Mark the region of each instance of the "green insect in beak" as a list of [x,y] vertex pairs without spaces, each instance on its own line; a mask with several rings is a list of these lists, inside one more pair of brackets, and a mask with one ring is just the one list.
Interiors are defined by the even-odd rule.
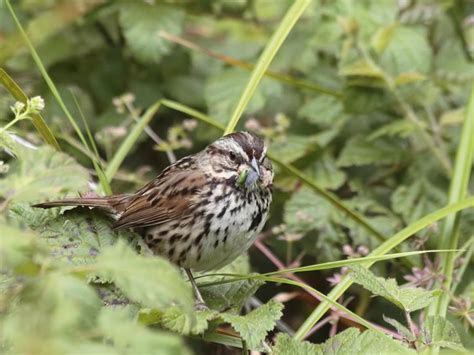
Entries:
[[251,168],[246,170],[244,170],[240,173],[236,183],[237,186],[241,187],[246,186],[244,187],[248,188],[258,181],[257,180],[260,178],[260,170],[257,162],[255,158],[253,158],[251,162]]
[[236,185],[239,187],[243,187],[246,181],[248,173],[248,170],[243,170],[240,174],[236,182]]

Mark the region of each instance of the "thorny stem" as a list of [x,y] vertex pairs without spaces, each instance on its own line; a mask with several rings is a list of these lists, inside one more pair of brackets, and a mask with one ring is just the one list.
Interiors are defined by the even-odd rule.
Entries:
[[[263,254],[280,270],[286,269],[283,263],[261,240],[257,240],[254,244],[259,250]],[[376,324],[372,324],[377,328],[396,339],[402,339],[402,337],[397,333],[381,326]],[[303,284],[307,286],[307,283],[293,273],[289,273],[285,275],[290,279]],[[306,288],[302,288],[307,292],[316,299],[321,302],[322,300],[317,294]],[[348,320],[355,321],[351,316],[341,312],[340,317]]]

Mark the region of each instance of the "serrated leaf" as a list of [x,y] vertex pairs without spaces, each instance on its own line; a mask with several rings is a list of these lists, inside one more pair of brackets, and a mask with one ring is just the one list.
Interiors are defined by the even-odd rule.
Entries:
[[240,335],[244,341],[246,341],[250,348],[254,348],[260,345],[261,341],[263,341],[269,332],[275,327],[276,321],[280,319],[282,315],[283,304],[282,304],[271,299],[269,302],[252,311],[244,316],[234,315],[236,314],[222,313],[220,316],[223,320],[231,325]]
[[115,245],[106,249],[98,256],[96,265],[94,266],[99,277],[112,281],[124,294],[129,299],[151,308],[162,308],[174,305],[181,307],[185,311],[191,312],[193,306],[193,295],[190,287],[184,280],[177,268],[164,259],[158,256],[150,257],[146,257],[140,256],[133,252],[123,241],[119,240]]
[[316,345],[308,342],[299,342],[291,338],[285,334],[279,334],[273,349],[276,355],[300,355],[313,354],[317,355],[322,354],[328,355],[333,354],[341,355],[364,354],[416,354],[415,351],[406,347],[402,344],[379,332],[367,330],[362,333],[356,328],[349,328],[327,340],[325,343]]
[[0,181],[0,195],[8,201],[14,200],[15,202],[28,201],[37,201],[41,199],[50,199],[68,192],[79,192],[86,191],[88,187],[89,173],[73,159],[64,153],[59,152],[48,146],[44,146],[36,150],[27,150],[23,149],[19,154],[19,158],[10,165],[10,170],[6,177]]
[[184,14],[179,8],[162,5],[153,5],[139,1],[134,2],[128,2],[121,4],[119,20],[124,32],[127,44],[136,58],[146,63],[158,63],[164,54],[169,53],[172,47],[172,43],[164,39],[159,36],[160,31],[165,31],[172,34],[177,35],[181,33]]
[[15,204],[11,209],[11,214],[18,220],[24,223],[37,232],[38,232],[49,248],[51,255],[55,257],[76,265],[90,263],[94,261],[104,248],[115,244],[118,239],[135,239],[139,237],[132,232],[125,230],[113,230],[111,227],[111,220],[99,211],[95,211],[85,208],[77,208],[66,211],[63,215],[58,215],[58,210],[46,210],[34,208],[24,204]]
[[347,142],[338,159],[337,164],[342,167],[353,166],[358,166],[371,164],[378,165],[394,164],[403,160],[404,152],[396,145],[386,141],[369,141],[362,137],[358,136],[351,139]]
[[380,63],[382,67],[395,76],[405,72],[417,72],[423,75],[428,74],[431,68],[432,54],[425,31],[406,26],[399,26],[394,31],[392,39],[381,56]]
[[421,339],[424,344],[431,347],[438,346],[444,348],[449,348],[461,351],[465,350],[462,345],[461,340],[454,326],[446,319],[442,317],[438,316],[428,316],[425,320],[423,326],[421,330]]
[[[201,293],[207,304],[211,309],[223,311],[224,310],[232,309],[239,312],[249,297],[253,295],[263,283],[265,282],[259,279],[249,279],[212,286],[207,286],[200,289]],[[231,263],[223,268],[214,272],[219,273],[248,274],[250,271],[248,256],[244,254]],[[227,279],[223,276],[210,276],[208,275],[203,279],[205,283],[213,282],[217,282]]]
[[208,321],[214,319],[219,313],[212,310],[199,311],[192,313],[186,313],[176,307],[170,307],[165,311],[161,317],[160,324],[166,328],[178,333],[186,335],[196,335],[201,334],[208,329]]
[[368,330],[361,333],[358,328],[349,328],[326,341],[325,343],[320,345],[320,348],[323,354],[336,354],[340,355],[359,354],[417,354],[414,350],[410,349],[402,344],[379,332]]
[[340,187],[346,180],[346,176],[345,172],[338,168],[335,160],[330,153],[326,152],[312,164],[306,170],[309,176],[313,178],[314,180],[320,187],[328,189],[336,189]]
[[391,202],[393,210],[401,215],[406,223],[408,224],[431,212],[444,205],[446,200],[446,193],[434,185],[424,178],[419,178],[413,182],[413,184],[408,186],[404,185],[400,185],[394,192],[391,197]]
[[307,341],[298,341],[291,337],[287,334],[283,333],[279,333],[276,338],[275,343],[273,347],[274,354],[279,355],[309,355],[307,354],[316,355],[321,355],[323,354],[321,350],[318,345],[311,343]]
[[409,287],[399,287],[397,284],[395,279],[385,279],[381,277],[377,277],[370,271],[366,268],[361,266],[356,265],[351,267],[352,271],[349,275],[350,275],[354,282],[359,284],[376,295],[383,297],[401,309],[407,312],[412,312],[426,307],[433,301],[434,297],[439,295],[440,291],[439,290],[429,291],[421,288]]
[[400,137],[404,138],[409,136],[416,130],[416,126],[410,121],[403,119],[399,119],[382,126],[375,130],[368,136],[367,140],[372,141],[385,136],[394,137]]
[[387,317],[384,315],[382,315],[385,322],[386,322],[391,325],[396,329],[398,334],[402,336],[409,341],[412,342],[416,340],[416,337],[411,333],[409,329],[395,319]]
[[112,344],[113,342],[114,348],[119,349],[120,353],[131,354],[148,354],[152,353],[161,355],[190,354],[189,350],[185,347],[182,340],[179,336],[162,332],[156,329],[150,330],[144,327],[135,321],[129,309],[125,308],[123,309],[103,308],[98,318],[99,329]]
[[317,149],[321,137],[318,135],[313,135],[307,136],[288,134],[288,135],[272,142],[269,152],[273,155],[279,157],[279,159],[286,163],[290,163]]
[[307,119],[308,122],[315,124],[321,125],[327,127],[333,126],[336,122],[345,117],[344,112],[344,108],[340,100],[339,100],[334,97],[321,95],[306,102],[298,111],[298,115],[302,117]]
[[426,80],[426,76],[423,75],[417,72],[403,72],[398,75],[395,79],[395,85],[397,86],[401,86],[403,85],[421,81]]

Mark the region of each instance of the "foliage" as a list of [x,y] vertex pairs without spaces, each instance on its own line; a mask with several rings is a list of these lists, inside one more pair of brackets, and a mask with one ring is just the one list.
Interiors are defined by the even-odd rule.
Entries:
[[[285,354],[328,353],[435,353],[439,348],[473,352],[472,274],[472,200],[468,199],[474,147],[474,88],[472,6],[467,0],[363,1],[335,0],[167,1],[0,0],[0,85],[0,132],[0,353],[197,353],[226,352],[226,346]],[[196,152],[234,126],[264,136],[274,161],[275,179],[271,215],[258,246],[221,270],[195,276],[210,310],[194,311],[192,290],[183,273],[163,258],[153,256],[140,240],[139,231],[113,230],[109,214],[85,208],[34,209],[32,203],[74,195],[130,192],[144,184],[176,158]],[[385,259],[370,270],[375,258],[335,271],[318,268],[316,263],[439,248],[458,251]],[[354,319],[325,300],[315,307],[315,296],[304,282],[322,291],[336,285],[328,296],[379,327],[363,331],[354,327]],[[292,272],[279,274],[292,280],[288,285],[254,274],[302,265],[309,266],[302,281]]]

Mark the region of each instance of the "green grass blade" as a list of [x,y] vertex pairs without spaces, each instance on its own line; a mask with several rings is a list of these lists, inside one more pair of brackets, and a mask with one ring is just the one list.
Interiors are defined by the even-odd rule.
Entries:
[[[33,124],[38,132],[42,138],[46,143],[51,145],[58,150],[60,150],[60,147],[58,143],[51,130],[43,118],[40,114],[31,114]],[[28,98],[24,92],[20,87],[8,74],[4,69],[0,68],[0,81],[6,89],[16,100],[26,104]]]
[[296,0],[290,8],[274,33],[268,42],[264,50],[260,56],[245,88],[235,108],[227,126],[224,132],[225,135],[233,132],[241,116],[248,104],[271,62],[274,57],[289,33],[306,8],[310,4],[310,0]]
[[[474,83],[473,83],[467,110],[461,134],[461,137],[456,156],[454,171],[451,181],[448,199],[450,204],[458,202],[465,198],[468,190],[468,185],[470,178],[474,153]],[[459,241],[459,224],[461,213],[457,213],[448,217],[443,225],[441,236],[438,246],[442,248],[457,248]],[[455,263],[455,253],[452,252],[442,257],[442,272],[445,278],[442,283],[443,289],[450,290],[452,285]],[[446,316],[450,298],[450,292],[445,292],[442,296],[437,299],[429,310],[429,314],[444,317]]]
[[[379,256],[384,255],[410,237],[433,223],[461,210],[471,207],[474,207],[474,198],[470,198],[461,202],[451,205],[445,207],[427,215],[406,227],[375,249],[368,256]],[[327,311],[330,308],[331,304],[325,301],[319,304],[312,313],[305,321],[298,330],[295,335],[296,339],[302,340],[305,336]],[[336,286],[332,289],[328,296],[331,300],[336,300],[343,295],[346,290],[351,286],[352,282],[350,278],[346,277]],[[364,266],[369,267],[374,263],[369,261],[367,264],[363,264]]]
[[381,261],[412,256],[425,254],[428,253],[443,253],[452,252],[452,250],[423,250],[421,251],[417,251],[396,253],[377,256],[369,256],[357,258],[352,258],[348,259],[322,263],[300,267],[294,268],[285,269],[263,274],[269,276],[274,275],[290,273],[308,272],[312,271],[332,269],[366,263],[371,262],[373,263]]
[[92,161],[93,165],[98,177],[101,187],[103,191],[106,195],[112,195],[112,190],[108,180],[107,179],[104,172],[103,167],[100,161],[100,156],[96,145],[88,124],[86,119],[80,106],[75,96],[72,91],[70,91],[77,109],[83,122],[90,144],[92,148],[93,157]]
[[161,105],[161,101],[158,101],[151,106],[150,106],[135,125],[131,131],[122,143],[112,159],[111,160],[106,170],[105,175],[108,181],[111,181],[123,162],[137,140],[158,110]]

